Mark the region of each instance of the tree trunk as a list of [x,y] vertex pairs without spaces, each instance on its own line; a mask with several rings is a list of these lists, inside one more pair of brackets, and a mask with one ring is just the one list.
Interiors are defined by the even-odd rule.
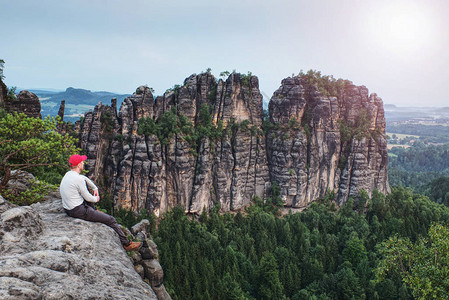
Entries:
[[6,187],[6,186],[10,179],[11,172],[11,168],[7,166],[4,170],[5,170],[5,172],[4,176],[1,181],[0,186],[0,190],[4,190]]

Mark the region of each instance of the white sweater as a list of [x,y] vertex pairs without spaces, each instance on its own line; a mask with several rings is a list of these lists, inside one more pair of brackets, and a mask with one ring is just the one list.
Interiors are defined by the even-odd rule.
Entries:
[[71,170],[66,173],[61,182],[60,187],[60,195],[61,193],[63,207],[68,210],[70,210],[82,204],[84,200],[91,202],[97,202],[97,197],[94,197],[88,190],[86,184],[94,191],[98,189],[96,185],[87,177],[76,172]]

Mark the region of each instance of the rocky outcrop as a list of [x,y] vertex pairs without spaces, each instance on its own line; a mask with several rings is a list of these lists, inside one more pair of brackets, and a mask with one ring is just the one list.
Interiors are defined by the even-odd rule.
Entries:
[[102,185],[118,205],[135,210],[146,209],[157,215],[176,205],[182,205],[189,213],[198,213],[220,203],[222,211],[237,210],[247,205],[256,197],[267,197],[272,183],[278,184],[285,207],[303,207],[332,190],[340,203],[344,203],[351,196],[357,196],[362,189],[370,194],[375,188],[384,193],[389,193],[387,173],[387,152],[385,136],[385,123],[382,100],[374,94],[370,95],[365,87],[357,87],[348,81],[335,97],[325,96],[318,88],[301,77],[283,79],[281,86],[274,94],[269,105],[269,118],[264,121],[261,96],[257,76],[233,73],[225,80],[216,80],[209,72],[188,77],[182,86],[176,86],[155,99],[150,88],[142,86],[130,97],[123,102],[118,115],[114,101],[110,107],[100,103],[92,113],[87,113],[80,127],[80,146],[88,158],[89,176]]
[[0,107],[4,107],[5,103],[7,98],[8,90],[6,86],[0,77]]
[[67,133],[67,128],[68,124],[64,122],[65,103],[65,100],[62,100],[60,104],[60,109],[59,107],[58,115],[60,119],[57,123],[56,126],[57,131],[61,134],[63,134],[63,135]]
[[17,99],[5,101],[5,107],[7,111],[12,112],[24,113],[30,117],[42,118],[40,111],[41,111],[41,107],[39,99],[34,93],[24,90],[17,95]]
[[[134,94],[123,102],[118,115],[114,113],[115,108],[99,104],[92,113],[87,113],[80,127],[80,139],[81,147],[88,157],[88,164],[91,177],[98,182],[104,179],[104,185],[118,205],[138,211],[144,207],[157,215],[176,205],[183,205],[188,212],[197,213],[209,208],[215,203],[220,203],[223,210],[235,210],[248,205],[254,196],[264,197],[269,183],[265,138],[261,131],[262,117],[262,97],[259,91],[257,77],[233,74],[225,81],[215,79],[211,74],[206,73],[198,75],[193,75],[186,79],[182,87],[177,87],[154,99],[149,87],[139,87]],[[153,120],[157,120],[158,129],[152,131],[150,127],[146,132],[139,131],[139,122],[144,117],[149,128]]]
[[58,113],[58,117],[59,116],[62,121],[64,117],[65,105],[65,100],[62,100],[60,106]]
[[351,196],[357,197],[362,189],[370,194],[375,188],[384,194],[389,192],[387,173],[387,145],[385,137],[385,121],[382,100],[374,94],[368,96],[368,88],[355,86],[348,81],[337,97],[323,96],[315,85],[310,86],[304,78],[296,77],[283,80],[281,86],[274,94],[269,104],[270,120],[276,126],[267,132],[267,141],[271,180],[280,186],[282,199],[287,206],[302,207],[324,195],[328,191],[335,191],[340,205]]
[[164,273],[158,259],[159,255],[156,244],[154,242],[150,237],[150,230],[149,232],[150,222],[145,219],[131,228],[132,235],[144,243],[139,252],[131,252],[131,259],[134,265],[135,270],[141,277],[145,281],[150,284],[152,288],[155,292],[159,300],[171,300],[170,296],[167,292],[163,283],[163,279]]
[[29,206],[18,207],[7,202],[0,195],[0,299],[170,299],[162,283],[162,269],[157,269],[157,263],[151,260],[152,267],[156,272],[145,271],[145,276],[150,282],[154,281],[158,290],[154,290],[142,280],[120,243],[119,239],[113,230],[105,225],[68,217],[63,211],[60,199],[56,198]]

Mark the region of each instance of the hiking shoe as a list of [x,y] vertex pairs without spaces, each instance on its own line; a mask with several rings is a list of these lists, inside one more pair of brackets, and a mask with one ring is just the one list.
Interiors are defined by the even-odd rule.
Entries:
[[128,246],[123,245],[124,249],[127,251],[132,251],[140,249],[141,245],[142,247],[142,242],[132,242],[132,240]]

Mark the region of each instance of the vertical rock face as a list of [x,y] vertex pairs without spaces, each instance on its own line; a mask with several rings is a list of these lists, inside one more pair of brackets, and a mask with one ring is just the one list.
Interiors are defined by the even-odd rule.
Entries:
[[[87,165],[90,172],[89,176],[107,188],[117,205],[135,210],[147,209],[157,214],[177,205],[185,206],[187,212],[200,212],[218,202],[224,211],[239,209],[248,204],[254,196],[264,197],[269,179],[265,138],[261,132],[262,116],[262,97],[259,91],[257,77],[237,74],[233,74],[225,81],[221,80],[217,81],[210,73],[189,76],[182,87],[177,87],[154,99],[149,87],[139,87],[134,94],[123,102],[117,117],[114,113],[115,109],[99,104],[92,113],[87,113],[80,127],[80,146],[88,156]],[[139,131],[139,122],[143,117],[147,122],[156,121],[158,129],[145,132]],[[110,114],[110,131],[106,130],[104,114]]]
[[217,144],[214,151],[215,155],[213,167],[214,173],[213,177],[216,201],[220,202],[224,210],[236,210],[248,205],[254,196],[264,197],[269,183],[269,176],[266,158],[266,141],[261,129],[263,112],[262,107],[262,96],[259,90],[259,85],[257,77],[232,73],[226,82],[219,81],[217,87],[217,94],[214,105],[214,119],[217,123],[221,121],[228,131]]
[[87,155],[86,166],[92,175],[94,180],[100,185],[104,186],[109,184],[108,177],[108,171],[110,167],[114,165],[114,147],[116,142],[113,138],[117,135],[115,133],[120,127],[118,123],[117,112],[114,105],[106,106],[100,102],[95,108],[93,112],[86,113],[79,130],[80,134],[80,138],[79,142],[81,147]]
[[285,206],[302,207],[330,191],[334,191],[341,204],[364,188],[369,194],[375,189],[387,193],[389,188],[386,170],[387,156],[384,113],[381,99],[374,94],[369,96],[366,88],[347,84],[336,97],[323,96],[316,87],[297,77],[284,79],[269,103],[269,120],[263,120],[262,98],[257,77],[233,73],[225,80],[216,80],[209,72],[188,77],[182,86],[176,86],[155,99],[150,88],[142,86],[130,97],[123,102],[118,115],[115,101],[109,107],[99,103],[93,112],[87,113],[80,127],[80,146],[88,157],[87,164],[89,175],[107,190],[117,205],[135,210],[146,209],[157,215],[176,205],[182,205],[187,212],[198,213],[219,202],[223,211],[237,210],[249,204],[254,197],[266,197],[272,182],[278,183]]
[[65,104],[65,100],[62,100],[60,106],[58,113],[58,115],[61,119],[62,121],[64,117]]
[[5,107],[7,111],[13,112],[24,113],[30,117],[42,118],[40,111],[41,111],[41,107],[39,99],[34,93],[24,90],[17,95],[17,99],[13,101],[5,101]]
[[67,132],[67,123],[65,123],[63,122],[64,118],[65,104],[65,100],[62,100],[58,111],[58,115],[60,119],[60,123],[59,121],[56,126],[57,130],[60,134],[66,134]]
[[274,94],[269,106],[271,120],[276,126],[267,133],[268,152],[271,180],[278,183],[281,188],[281,195],[286,206],[303,207],[312,201],[321,197],[328,191],[337,192],[339,203],[345,202],[349,196],[357,196],[361,190],[365,190],[370,194],[375,188],[384,193],[389,193],[387,174],[387,151],[385,135],[385,121],[382,100],[374,94],[368,96],[368,90],[364,87],[358,87],[347,83],[338,97],[324,97],[315,86],[308,85],[304,78],[295,77],[282,80],[281,86]]
[[4,107],[7,97],[7,95],[8,91],[6,86],[0,77],[0,107]]

